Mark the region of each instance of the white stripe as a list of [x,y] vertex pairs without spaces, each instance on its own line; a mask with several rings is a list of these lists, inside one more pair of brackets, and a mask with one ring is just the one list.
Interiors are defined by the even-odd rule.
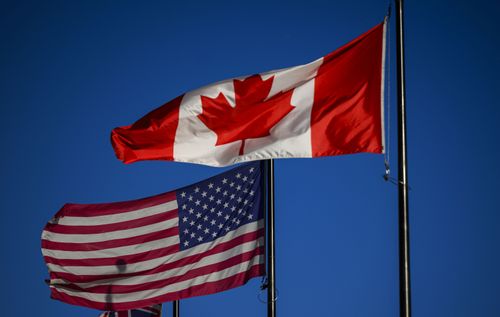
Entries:
[[92,234],[67,234],[55,233],[48,231],[43,231],[42,235],[42,239],[55,242],[82,243],[80,244],[107,241],[118,239],[129,238],[145,234],[156,232],[178,226],[178,219],[177,217],[164,221],[151,224],[140,227],[122,230],[113,231],[109,232]]
[[[235,275],[249,270],[252,266],[262,264],[264,263],[264,256],[259,255],[252,258],[251,260],[243,262],[223,270],[176,283],[160,288],[129,293],[115,294],[111,294],[111,300],[115,303],[124,303],[132,301],[142,300],[184,290],[190,287],[210,282],[214,282],[231,277]],[[78,297],[93,301],[102,303],[109,302],[110,294],[102,294],[83,292],[77,292],[67,289],[61,288],[57,288],[58,291],[74,297]]]
[[176,236],[160,239],[140,244],[92,251],[66,251],[43,249],[42,247],[42,255],[60,259],[83,259],[106,258],[124,256],[151,251],[179,244],[179,238],[177,234]]
[[[255,250],[264,244],[264,238],[262,237],[255,240],[247,242],[220,253],[203,257],[197,262],[191,263],[162,272],[154,274],[135,276],[124,278],[105,279],[86,283],[74,283],[82,288],[86,288],[105,285],[112,285],[116,286],[121,285],[139,285],[148,282],[160,281],[169,278],[183,275],[194,269],[197,269],[221,262],[243,253]],[[64,285],[70,282],[63,279],[55,279],[51,280],[52,284]]]
[[[235,230],[230,232],[224,236],[213,241],[198,245],[189,249],[162,257],[145,261],[135,263],[127,264],[127,273],[136,272],[140,272],[152,269],[160,265],[174,261],[189,256],[205,252],[211,249],[217,245],[231,240],[239,236],[256,231],[264,227],[264,220],[259,220],[242,226]],[[64,266],[48,263],[46,264],[51,272],[62,272],[77,275],[100,275],[117,274],[122,273],[116,265],[104,266]]]
[[164,203],[150,207],[140,209],[132,211],[109,215],[100,216],[82,217],[65,216],[58,219],[56,224],[60,225],[89,226],[102,225],[116,223],[132,220],[134,220],[174,210],[178,208],[177,202],[174,198],[174,200]]

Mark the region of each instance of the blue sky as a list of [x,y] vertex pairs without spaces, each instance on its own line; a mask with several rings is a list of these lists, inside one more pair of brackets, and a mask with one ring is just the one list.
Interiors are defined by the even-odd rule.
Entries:
[[[227,78],[306,63],[326,54],[382,21],[388,1],[309,1],[198,2],[134,1],[3,1],[0,13],[0,139],[2,146],[0,161],[0,209],[5,219],[1,222],[3,288],[1,299],[3,315],[13,315],[20,309],[44,316],[97,316],[99,312],[51,300],[44,279],[48,276],[40,251],[40,236],[43,226],[65,202],[86,203],[127,200],[165,192],[211,176],[224,169],[170,162],[141,162],[126,166],[115,158],[108,138],[113,127],[129,124],[156,107],[186,91]],[[498,296],[500,257],[500,204],[498,199],[500,114],[498,98],[500,63],[499,23],[500,4],[492,2],[471,5],[470,1],[416,1],[406,3],[406,37],[412,293],[414,316],[500,316]],[[372,153],[315,159],[276,160],[276,202],[278,315],[283,316],[398,316],[397,187],[383,181],[383,157]],[[181,301],[183,316],[264,316],[266,307],[257,300],[260,280],[256,279],[241,288],[214,295]],[[393,172],[397,171],[394,18],[391,22],[391,113],[390,156]]]

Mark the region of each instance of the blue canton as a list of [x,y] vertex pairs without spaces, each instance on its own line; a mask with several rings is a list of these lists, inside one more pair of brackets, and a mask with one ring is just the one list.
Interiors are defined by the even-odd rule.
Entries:
[[180,245],[181,251],[203,243],[209,242],[221,237],[245,224],[256,221],[263,218],[261,203],[261,170],[259,162],[253,162],[238,167],[229,171],[190,186],[176,190],[179,214],[179,227]]

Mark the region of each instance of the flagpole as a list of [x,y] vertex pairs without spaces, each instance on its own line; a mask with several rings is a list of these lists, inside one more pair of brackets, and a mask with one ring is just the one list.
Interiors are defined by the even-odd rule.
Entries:
[[397,72],[398,94],[398,185],[399,219],[399,262],[400,306],[400,317],[411,317],[410,271],[409,248],[409,228],[408,177],[407,156],[406,133],[406,106],[405,85],[404,40],[403,0],[395,0],[396,4],[396,22],[397,44]]
[[180,315],[180,311],[179,313],[180,307],[179,308],[180,304],[180,301],[178,300],[172,302],[173,306],[173,317],[179,317]]
[[267,194],[267,227],[266,225],[267,231],[267,317],[276,317],[276,301],[275,278],[275,240],[274,207],[274,163],[273,158],[265,161],[266,162],[267,184],[266,188]]

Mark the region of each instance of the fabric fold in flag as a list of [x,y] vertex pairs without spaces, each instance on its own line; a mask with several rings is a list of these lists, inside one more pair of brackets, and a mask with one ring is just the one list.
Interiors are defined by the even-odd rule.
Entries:
[[96,204],[66,204],[44,228],[41,242],[42,252],[50,274],[49,284],[52,298],[71,304],[109,311],[125,311],[189,297],[211,294],[243,285],[250,279],[264,274],[264,223],[262,206],[261,163],[251,162],[198,183],[156,196],[130,201]]
[[129,310],[125,311],[110,311],[104,312],[99,315],[99,317],[160,317],[161,315],[161,310],[162,306],[160,303],[159,305],[155,305],[147,307],[136,309]]
[[275,158],[310,157],[329,156],[365,152],[380,153],[384,151],[383,105],[384,87],[385,21],[334,52],[307,64],[218,82],[186,93],[166,103],[129,126],[115,128],[111,134],[111,140],[117,157],[126,163],[144,160],[171,160],[217,166],[225,166],[239,162]]

